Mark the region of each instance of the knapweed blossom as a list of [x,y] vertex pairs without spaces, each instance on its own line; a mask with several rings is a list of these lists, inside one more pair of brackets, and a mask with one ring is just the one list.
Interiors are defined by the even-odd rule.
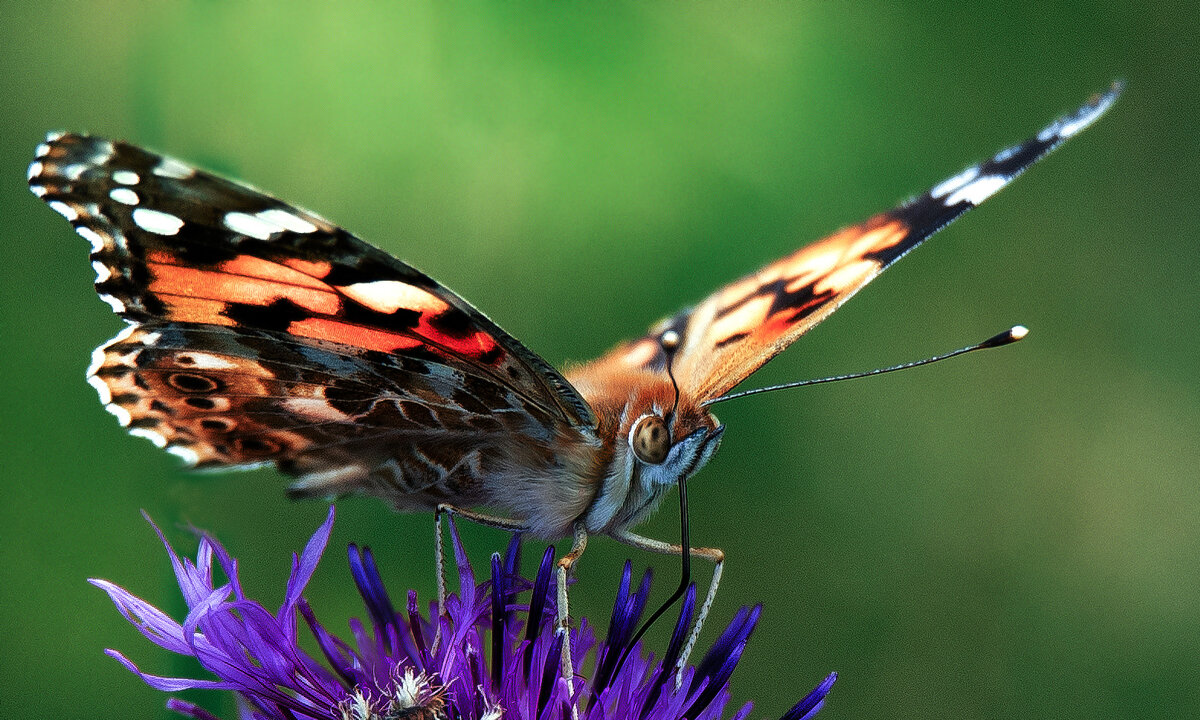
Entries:
[[[729,699],[728,681],[758,620],[760,607],[742,608],[698,665],[684,670],[682,686],[676,690],[672,671],[694,611],[694,585],[685,596],[680,617],[662,662],[636,648],[619,664],[643,612],[650,589],[649,571],[631,593],[631,569],[627,561],[604,642],[598,642],[592,625],[584,618],[570,634],[575,668],[593,667],[590,677],[575,677],[572,695],[560,672],[561,638],[554,630],[553,548],[548,548],[532,583],[518,575],[520,545],[515,539],[504,557],[492,556],[490,579],[478,584],[452,523],[451,527],[461,593],[447,596],[444,614],[438,618],[434,602],[423,616],[414,591],[409,591],[404,612],[397,612],[368,550],[349,546],[350,566],[369,616],[369,625],[352,618],[349,639],[336,638],[320,622],[302,595],[328,542],[334,518],[333,509],[293,563],[282,606],[274,613],[242,592],[236,560],[213,537],[200,532],[196,560],[181,559],[158,529],[189,611],[181,623],[122,588],[102,579],[90,581],[110,595],[120,612],[150,640],[169,651],[194,657],[217,679],[167,678],[142,672],[119,651],[106,651],[154,688],[170,692],[193,688],[233,691],[241,697],[244,716],[264,720],[564,720],[575,714],[584,720],[719,720]],[[783,720],[805,720],[818,712],[836,676],[832,674],[784,715]],[[207,710],[172,697],[167,706],[196,720],[216,720]],[[301,619],[318,642],[320,659],[300,649],[298,627]],[[748,702],[731,719],[744,720],[752,706]],[[226,580],[217,585],[214,566]],[[528,602],[517,601],[527,591]]]

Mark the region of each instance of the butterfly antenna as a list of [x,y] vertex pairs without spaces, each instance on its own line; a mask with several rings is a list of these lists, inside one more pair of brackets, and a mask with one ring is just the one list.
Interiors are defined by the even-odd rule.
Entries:
[[[649,618],[633,636],[624,649],[610,677],[616,677],[624,663],[638,642],[653,624],[683,596],[691,580],[690,565],[691,556],[690,551],[689,520],[686,487],[686,475],[679,479],[681,537],[680,546],[682,551],[681,558],[682,567],[680,583],[673,593]],[[671,416],[676,412],[680,397],[680,391],[672,369],[674,357],[680,343],[680,335],[674,330],[667,330],[660,336],[660,346],[666,356],[667,361],[666,370],[674,388],[675,396]]]
[[879,375],[930,364],[980,350],[1004,346],[1022,340],[1028,333],[1028,329],[1020,324],[981,342],[940,355],[902,364],[856,373],[787,383],[728,394],[702,402],[701,406],[706,407],[716,403],[757,394],[786,389]]

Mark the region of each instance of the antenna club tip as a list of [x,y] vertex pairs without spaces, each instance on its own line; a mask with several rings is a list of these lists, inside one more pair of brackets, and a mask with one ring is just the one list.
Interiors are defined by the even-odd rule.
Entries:
[[659,339],[660,344],[665,351],[670,352],[677,349],[681,341],[681,337],[677,331],[671,329],[663,332]]
[[1029,333],[1028,328],[1021,325],[1017,325],[984,341],[977,346],[980,349],[999,347],[1021,340]]

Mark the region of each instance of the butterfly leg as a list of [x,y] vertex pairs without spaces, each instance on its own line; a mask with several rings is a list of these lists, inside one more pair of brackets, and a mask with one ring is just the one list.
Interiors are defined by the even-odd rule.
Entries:
[[440,618],[444,616],[446,591],[445,582],[445,556],[442,532],[442,514],[458,516],[484,526],[515,532],[523,532],[528,530],[527,526],[517,521],[481,513],[442,503],[438,505],[435,514],[435,544],[438,608],[438,616],[432,648],[438,648],[441,635],[441,625]]
[[[699,634],[714,601],[722,575],[725,556],[724,551],[716,548],[704,548],[694,547],[690,549],[690,556],[706,559],[714,563],[714,569],[710,586],[687,641],[676,665],[676,687],[681,686],[683,670],[698,639]],[[680,556],[684,552],[681,546],[649,538],[627,531],[613,532],[612,537],[620,542],[645,551]]]
[[557,608],[558,632],[562,633],[563,639],[561,665],[562,677],[566,680],[568,688],[568,697],[572,697],[572,718],[576,717],[576,710],[574,702],[573,679],[574,674],[569,635],[569,621],[567,579],[570,572],[586,548],[588,536],[585,526],[581,523],[575,523],[572,548],[569,553],[561,558],[557,563]]

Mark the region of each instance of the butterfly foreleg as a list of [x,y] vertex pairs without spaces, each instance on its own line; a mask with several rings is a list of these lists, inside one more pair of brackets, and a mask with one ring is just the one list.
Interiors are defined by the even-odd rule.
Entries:
[[573,665],[569,632],[569,620],[567,579],[570,572],[586,548],[588,537],[587,529],[581,521],[574,524],[572,549],[557,562],[557,608],[558,632],[562,633],[562,648],[561,669],[562,677],[566,680],[568,688],[568,697],[572,698],[572,718],[578,717],[573,697]]
[[525,524],[511,519],[488,515],[443,503],[439,503],[435,512],[435,558],[437,582],[438,616],[436,623],[435,634],[432,647],[436,650],[441,639],[441,619],[445,614],[445,556],[442,532],[442,514],[458,516],[484,526],[515,532],[524,532],[530,530]]
[[[676,688],[681,687],[683,670],[697,641],[703,625],[714,601],[722,575],[725,556],[724,551],[716,548],[707,548],[691,547],[690,556],[708,560],[714,563],[714,571],[707,594],[697,616],[691,632],[676,664]],[[683,548],[679,545],[649,538],[623,530],[612,533],[612,537],[620,542],[645,551],[678,556],[683,555]]]

